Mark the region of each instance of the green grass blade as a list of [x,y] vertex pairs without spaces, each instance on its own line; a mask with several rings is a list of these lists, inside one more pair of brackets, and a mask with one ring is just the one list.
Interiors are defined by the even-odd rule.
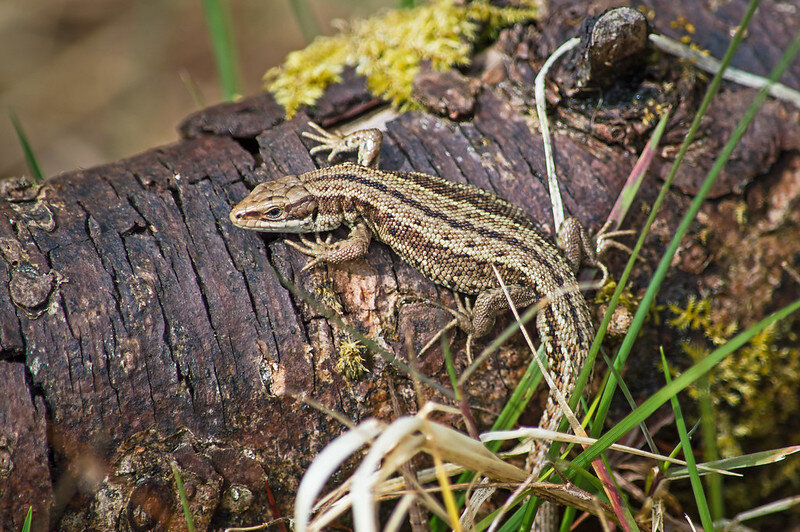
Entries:
[[297,24],[306,43],[310,43],[316,36],[321,34],[321,30],[308,4],[307,0],[289,0],[289,4]]
[[30,531],[32,524],[32,507],[29,507],[29,508],[22,526],[21,531],[24,532],[30,532]]
[[228,7],[223,0],[203,0],[202,4],[220,81],[223,97],[226,101],[231,101],[241,94],[240,71],[237,52],[232,30],[232,23]]
[[[522,526],[524,517],[523,509],[519,509],[507,519],[499,529],[498,527],[498,532],[519,532]],[[486,526],[480,527],[479,525],[478,530],[484,530],[489,527],[490,521]],[[484,524],[483,520],[480,525]]]
[[443,334],[441,340],[441,344],[445,360],[446,368],[450,379],[456,401],[460,401],[462,398],[458,381],[457,373],[451,351],[450,344],[445,334]]
[[21,124],[13,110],[9,109],[8,112],[10,120],[11,121],[25,156],[26,162],[32,177],[36,182],[41,183],[44,181],[44,177],[29,141],[23,129]]
[[[684,456],[689,474],[690,482],[703,526],[705,530],[713,530],[713,522],[706,497],[703,489],[702,482],[699,476],[694,456],[681,409],[676,394],[669,398],[673,409],[676,424],[680,438]],[[661,355],[666,383],[669,384],[672,382],[669,367],[662,348]]]
[[193,518],[190,510],[188,500],[183,485],[179,469],[176,463],[172,463],[171,466],[178,490],[183,511],[184,514],[188,532],[194,532],[195,528]]
[[[587,359],[593,363],[612,315],[633,268],[635,261],[658,211],[663,202],[680,165],[699,128],[701,120],[711,103],[721,83],[723,71],[729,64],[745,33],[759,2],[758,0],[751,0],[747,10],[739,25],[721,62],[721,68],[711,81],[677,156],[655,202],[609,304]],[[672,258],[683,235],[674,238],[657,269],[634,317],[630,329],[617,353],[614,365],[620,372],[625,363],[635,340],[669,266]],[[603,392],[593,428],[592,436],[597,437],[602,428],[616,388],[616,380],[611,376]],[[719,172],[712,169],[683,220],[681,227],[684,233],[695,216],[691,211],[696,211]],[[578,384],[584,386],[589,374],[579,376]],[[720,166],[726,162],[728,157],[720,156],[717,160]],[[739,136],[734,134],[730,139],[738,141]],[[740,123],[750,124],[744,117]],[[753,112],[759,108],[760,103]]]
[[[800,451],[800,445],[795,445],[787,447],[743,455],[700,464],[700,468],[705,467],[728,471],[736,469],[755,467],[776,463],[783,460],[787,457]],[[684,478],[688,475],[688,471],[684,465],[670,470],[666,474],[667,478],[674,479]],[[701,476],[704,473],[700,471]]]
[[729,355],[734,352],[767,327],[800,309],[800,299],[791,304],[771,314],[746,330],[737,335],[724,345],[716,349],[705,358],[688,369],[682,374],[647,399],[636,409],[604,434],[593,444],[574,460],[579,467],[586,467],[588,463],[606,449],[610,444],[614,443],[630,430],[653,413],[673,396],[687,387],[718,364]]
[[[719,459],[717,443],[717,416],[712,402],[709,375],[704,375],[698,382],[697,388],[699,392],[698,400],[703,446],[703,457],[706,462],[712,462]],[[720,474],[711,472],[705,477],[711,508],[712,519],[715,521],[721,519],[724,515],[723,488],[723,480]]]
[[[608,357],[604,356],[606,364],[611,373],[616,379],[622,393],[632,411],[636,408],[636,402],[627,385]],[[651,452],[657,453],[658,449],[648,430],[646,423],[640,423],[640,429]]]

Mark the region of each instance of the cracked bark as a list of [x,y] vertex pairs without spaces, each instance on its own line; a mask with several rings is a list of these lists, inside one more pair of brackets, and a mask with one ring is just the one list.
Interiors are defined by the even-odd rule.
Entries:
[[[275,492],[283,515],[289,513],[294,489],[313,454],[342,430],[335,421],[292,398],[303,393],[357,421],[369,417],[394,418],[385,384],[393,379],[407,411],[415,410],[412,386],[376,355],[367,361],[369,375],[350,383],[333,369],[344,334],[280,284],[278,273],[313,294],[333,294],[345,320],[361,332],[383,340],[400,358],[406,327],[419,348],[450,315],[427,302],[453,303],[450,294],[421,277],[382,245],[372,243],[367,261],[300,274],[306,259],[277,239],[235,229],[228,221],[228,210],[264,177],[308,171],[325,162],[308,156],[308,142],[299,136],[309,117],[327,126],[380,105],[351,71],[343,83],[329,89],[320,104],[287,123],[280,108],[268,94],[203,110],[184,121],[181,142],[105,166],[53,176],[40,190],[22,187],[6,193],[0,211],[0,377],[5,384],[0,399],[0,513],[0,528],[18,529],[28,505],[34,505],[37,529],[115,528],[123,520],[145,529],[159,521],[168,528],[179,528],[181,518],[173,494],[170,463],[176,460],[195,495],[191,506],[199,527],[257,523],[271,518],[265,485]],[[492,190],[523,207],[549,231],[550,207],[543,175],[543,148],[523,98],[544,54],[577,31],[582,17],[554,7],[549,23],[504,31],[497,46],[507,52],[502,82],[477,84],[446,77],[439,81],[445,89],[452,83],[471,93],[456,99],[460,118],[468,101],[474,107],[461,123],[425,112],[403,114],[388,122],[382,168],[432,173]],[[591,121],[564,97],[554,112],[563,125],[555,134],[556,160],[567,210],[595,229],[601,225],[650,130],[626,129],[609,144],[603,125],[640,120],[617,109],[591,109]],[[476,374],[467,391],[480,423],[487,426],[529,360],[516,342]],[[791,111],[774,103],[774,114],[761,125],[752,164],[737,168],[736,180],[723,181],[721,193],[736,193],[788,149],[799,146]],[[670,130],[679,143],[699,91],[694,79],[671,93],[655,94],[679,107]],[[686,198],[675,193],[646,257],[655,258]],[[420,359],[421,372],[445,383],[441,352],[435,351]],[[645,186],[628,224],[639,227],[644,206],[656,195],[656,185]],[[742,101],[731,85],[729,103],[713,110],[724,118]],[[767,26],[754,26],[747,41],[763,44]],[[247,506],[235,506],[232,488],[251,494]],[[433,74],[420,89],[436,96],[437,78]],[[636,268],[641,279],[650,275],[652,260]],[[718,140],[732,126],[727,122],[712,132]],[[765,70],[759,62],[738,66],[758,72]],[[659,30],[670,32],[666,18],[656,21]],[[797,86],[800,72],[796,66],[790,76]],[[705,21],[714,15],[698,10]],[[599,13],[599,2],[587,8]],[[661,74],[679,75],[663,67]]]

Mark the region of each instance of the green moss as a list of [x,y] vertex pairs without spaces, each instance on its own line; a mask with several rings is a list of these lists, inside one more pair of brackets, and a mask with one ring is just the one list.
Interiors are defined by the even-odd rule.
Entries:
[[[718,418],[718,444],[722,455],[729,457],[751,451],[741,447],[744,439],[771,438],[777,426],[797,414],[800,409],[797,399],[797,383],[800,379],[800,348],[796,347],[798,338],[787,321],[767,327],[733,355],[725,358],[709,375],[710,390]],[[713,344],[721,345],[737,331],[736,322],[726,323],[716,319],[709,300],[690,297],[685,309],[672,304],[669,309],[677,316],[668,323],[684,331],[698,331],[710,342],[696,341],[682,343],[682,348],[693,360],[698,361],[708,355]],[[690,395],[697,398],[699,389],[689,388]]]
[[670,310],[677,316],[667,322],[682,331],[686,331],[687,329],[698,330],[707,326],[710,322],[710,304],[708,300],[698,300],[694,295],[690,296],[685,309],[673,304],[669,305]]
[[366,347],[358,341],[348,338],[341,341],[339,347],[339,357],[335,366],[335,371],[343,376],[350,381],[356,381],[369,371],[364,364],[365,361],[364,356],[368,351]]
[[[717,433],[717,446],[721,457],[731,457],[762,450],[772,449],[798,441],[799,435],[792,420],[800,413],[797,384],[800,379],[800,350],[798,346],[797,319],[781,321],[765,329],[735,353],[727,357],[708,374],[708,383]],[[691,297],[684,308],[670,304],[670,310],[677,316],[669,322],[683,331],[698,333],[693,340],[682,343],[682,347],[692,360],[698,361],[706,357],[716,344],[721,344],[734,335],[737,329],[736,323],[720,317],[725,313],[714,312],[714,301]],[[788,492],[796,491],[799,461],[791,458],[772,468],[747,470],[748,482],[726,482],[725,491],[726,506],[740,511],[752,507],[756,502],[783,496]],[[698,398],[703,391],[698,387],[690,387],[688,391],[691,397]]]
[[351,66],[366,79],[370,92],[387,100],[403,111],[418,106],[411,96],[413,81],[423,60],[430,61],[432,69],[443,70],[469,64],[473,45],[481,34],[493,37],[503,26],[532,19],[537,15],[534,0],[524,0],[521,7],[499,7],[491,5],[488,0],[475,0],[465,5],[457,5],[451,0],[437,0],[429,4],[411,9],[390,11],[371,18],[352,22],[337,35],[318,37],[307,48],[289,54],[284,65],[269,70],[264,77],[265,89],[272,92],[291,118],[302,105],[314,105],[327,86],[341,80],[341,74],[345,66]]

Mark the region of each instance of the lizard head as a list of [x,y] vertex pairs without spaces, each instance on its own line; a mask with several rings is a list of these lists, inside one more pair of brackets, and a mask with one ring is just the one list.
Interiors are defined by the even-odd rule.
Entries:
[[317,210],[317,202],[315,198],[305,187],[298,177],[293,175],[288,175],[278,179],[260,184],[254,188],[250,194],[233,208],[230,214],[230,219],[233,224],[242,228],[268,232],[301,233],[311,232],[317,230],[316,214]]

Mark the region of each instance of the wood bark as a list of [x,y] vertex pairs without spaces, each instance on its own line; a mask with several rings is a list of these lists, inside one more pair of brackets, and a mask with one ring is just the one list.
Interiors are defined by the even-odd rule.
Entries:
[[[110,165],[53,176],[41,187],[7,181],[0,202],[0,406],[0,529],[19,529],[28,506],[34,506],[35,529],[180,529],[183,525],[170,465],[181,468],[197,526],[253,525],[290,512],[293,492],[312,457],[343,428],[333,419],[295,399],[304,394],[356,422],[373,415],[386,420],[396,418],[387,389],[395,387],[406,413],[417,410],[411,381],[376,354],[366,357],[367,375],[350,381],[335,370],[339,347],[349,336],[286,287],[285,279],[332,305],[347,323],[407,361],[407,344],[419,348],[450,316],[433,303],[452,305],[452,296],[403,263],[385,246],[373,242],[367,261],[299,273],[306,259],[276,238],[236,229],[228,220],[229,209],[263,178],[307,171],[327,162],[308,156],[309,142],[300,136],[309,119],[330,126],[384,105],[368,93],[364,81],[348,70],[342,83],[328,89],[321,102],[288,122],[270,94],[203,109],[182,123],[180,141]],[[428,110],[401,114],[387,122],[382,168],[431,173],[491,190],[524,208],[549,231],[550,205],[545,183],[542,141],[531,113],[533,76],[552,49],[576,33],[587,13],[601,13],[605,2],[566,8],[554,1],[548,20],[503,31],[494,47],[508,55],[491,69],[441,75],[427,71],[416,87],[421,101],[446,103]],[[548,93],[555,121],[556,164],[567,210],[595,230],[600,227],[652,129],[640,104],[569,98],[551,84]],[[752,92],[727,84],[724,96],[713,108],[704,143],[693,152],[695,167],[679,179],[636,275],[645,280],[699,176],[726,139]],[[738,194],[789,151],[799,149],[796,110],[771,102],[740,149],[743,155],[717,185],[714,195]],[[671,59],[665,58],[629,86],[626,96],[651,97],[675,108],[666,143],[679,144],[705,86]],[[528,363],[529,355],[517,342],[489,360],[464,390],[482,428],[487,428]],[[689,7],[699,32],[692,37],[719,58],[746,2],[730,2],[716,11],[687,2],[654,2],[656,31],[678,36],[668,22]],[[755,20],[736,66],[765,74],[800,24],[767,4]],[[422,374],[448,385],[440,348],[416,361]],[[659,185],[651,180],[644,186],[628,224],[637,228]],[[800,88],[800,67],[796,64],[783,82]],[[456,335],[457,367],[464,368],[462,336]],[[654,166],[663,176],[670,158]],[[568,68],[554,78],[569,78]]]

